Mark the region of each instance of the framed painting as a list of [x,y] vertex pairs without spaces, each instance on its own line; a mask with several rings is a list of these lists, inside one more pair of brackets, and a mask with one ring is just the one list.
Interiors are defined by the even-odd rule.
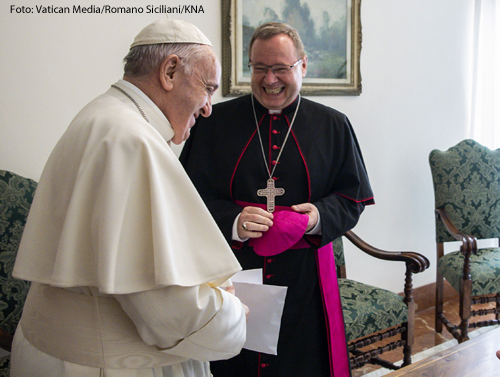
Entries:
[[255,28],[264,22],[273,21],[284,22],[298,30],[304,45],[308,59],[307,74],[303,81],[301,95],[359,95],[361,91],[360,56],[361,48],[361,29],[360,12],[361,0],[222,0],[222,87],[224,96],[237,96],[250,93],[250,71],[248,67],[248,45]]

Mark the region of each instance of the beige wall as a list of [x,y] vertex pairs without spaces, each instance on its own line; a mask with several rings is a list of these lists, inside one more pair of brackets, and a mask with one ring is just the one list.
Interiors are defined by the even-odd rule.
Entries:
[[[359,97],[310,97],[346,113],[351,120],[362,148],[376,198],[376,205],[368,207],[356,229],[359,235],[381,248],[420,251],[432,261],[431,269],[415,279],[417,287],[434,281],[434,231],[432,183],[427,161],[428,154],[433,148],[446,149],[467,136],[468,112],[468,89],[467,72],[470,62],[470,30],[472,2],[468,0],[426,0],[412,1],[390,0],[363,0],[361,14],[363,33],[361,64],[363,91]],[[73,117],[87,102],[107,89],[122,73],[122,60],[133,38],[142,27],[161,16],[155,14],[127,15],[19,14],[10,12],[10,3],[0,6],[0,131],[2,142],[0,150],[0,168],[12,170],[38,180],[50,152]],[[372,284],[377,284],[398,292],[402,290],[403,266],[394,267],[382,262],[374,262],[347,246],[348,277]],[[176,0],[174,5],[203,5],[204,14],[186,14],[178,17],[197,24],[213,42],[217,53],[221,52],[220,0]],[[52,3],[60,6],[102,4],[143,7],[156,2],[143,0],[76,1],[72,2],[60,0]],[[41,2],[33,0],[24,0],[17,6],[33,7]],[[217,92],[215,102],[226,99]],[[171,2],[161,1],[158,5]],[[370,272],[376,266],[377,272]]]

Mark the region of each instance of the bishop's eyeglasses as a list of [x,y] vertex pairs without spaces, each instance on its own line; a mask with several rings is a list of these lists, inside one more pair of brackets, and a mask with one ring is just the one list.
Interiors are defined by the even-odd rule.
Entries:
[[251,69],[253,74],[259,75],[263,75],[267,74],[268,70],[271,69],[272,73],[276,76],[283,76],[289,72],[302,61],[303,58],[301,58],[292,65],[281,64],[277,64],[270,66],[260,63],[253,63],[249,62],[247,66]]

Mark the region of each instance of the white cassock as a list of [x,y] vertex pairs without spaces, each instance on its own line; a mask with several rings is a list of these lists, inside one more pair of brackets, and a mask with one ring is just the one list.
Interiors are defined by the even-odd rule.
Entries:
[[13,273],[16,278],[33,281],[13,344],[11,377],[108,376],[133,377],[140,376],[199,377],[210,376],[208,361],[229,358],[239,353],[245,341],[246,329],[245,314],[240,300],[219,287],[241,268],[205,206],[168,143],[175,134],[168,121],[155,104],[136,87],[125,81],[116,84],[122,91],[113,87],[90,103],[77,115],[53,151],[42,174],[24,232]]

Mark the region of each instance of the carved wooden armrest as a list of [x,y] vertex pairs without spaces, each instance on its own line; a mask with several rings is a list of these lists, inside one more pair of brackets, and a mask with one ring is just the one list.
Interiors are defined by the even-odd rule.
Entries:
[[462,232],[455,226],[450,217],[448,213],[445,209],[437,209],[435,210],[437,218],[441,219],[444,225],[450,234],[457,240],[463,242],[460,249],[463,255],[470,258],[471,253],[477,254],[477,239],[473,236]]
[[425,271],[429,266],[429,260],[424,256],[416,252],[388,251],[382,250],[374,247],[364,241],[352,231],[348,231],[343,235],[347,238],[356,246],[364,252],[376,258],[384,260],[405,262],[410,269],[412,273],[419,273]]

